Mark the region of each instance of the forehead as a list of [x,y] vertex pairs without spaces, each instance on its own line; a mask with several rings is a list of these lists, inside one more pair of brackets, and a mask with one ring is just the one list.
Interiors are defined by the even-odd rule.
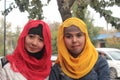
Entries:
[[81,30],[77,27],[73,25],[69,27],[65,27],[64,29],[64,33],[75,32],[79,32],[77,31],[81,32]]

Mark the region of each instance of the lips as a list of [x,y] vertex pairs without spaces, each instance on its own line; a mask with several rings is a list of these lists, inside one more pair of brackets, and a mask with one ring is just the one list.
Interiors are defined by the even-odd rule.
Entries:
[[37,49],[33,47],[29,47],[30,50],[35,50]]
[[79,45],[76,45],[71,47],[74,49],[75,49],[79,47]]

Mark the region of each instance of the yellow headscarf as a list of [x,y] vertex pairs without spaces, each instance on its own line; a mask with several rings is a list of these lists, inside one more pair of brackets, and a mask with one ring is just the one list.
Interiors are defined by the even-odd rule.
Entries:
[[[95,48],[91,42],[89,38],[87,30],[86,25],[83,21],[77,18],[73,17],[71,18],[69,18],[63,22],[63,24],[59,27],[58,32],[58,38],[57,42],[58,46],[58,57],[56,61],[56,63],[60,64],[60,66],[63,72],[68,76],[74,79],[78,79],[84,76],[91,71],[91,70],[94,66],[98,58],[98,56],[97,52]],[[68,52],[63,39],[64,32],[64,28],[67,27],[71,27],[69,26],[73,25],[77,26],[84,34],[85,32],[86,40],[85,46],[84,48],[80,55],[76,58],[72,57],[69,52]]]

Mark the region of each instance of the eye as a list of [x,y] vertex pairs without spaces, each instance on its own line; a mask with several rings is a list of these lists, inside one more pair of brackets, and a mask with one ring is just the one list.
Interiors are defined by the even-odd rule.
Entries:
[[43,42],[45,40],[41,37],[38,39]]
[[79,33],[78,32],[77,37],[80,37],[84,35],[84,33]]
[[63,36],[67,38],[72,38],[72,35],[68,34],[67,34]]
[[79,33],[78,32],[77,37],[81,37],[83,35]]
[[33,34],[29,34],[29,38],[34,38],[34,35]]

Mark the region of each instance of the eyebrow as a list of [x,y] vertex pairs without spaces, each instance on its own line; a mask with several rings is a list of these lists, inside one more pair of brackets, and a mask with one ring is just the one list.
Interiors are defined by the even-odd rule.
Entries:
[[[76,31],[64,31],[64,35],[65,34],[72,32],[76,32]],[[78,33],[84,33],[81,31],[77,31],[77,34]]]
[[63,34],[65,35],[69,35],[71,34],[67,32],[65,33]]

